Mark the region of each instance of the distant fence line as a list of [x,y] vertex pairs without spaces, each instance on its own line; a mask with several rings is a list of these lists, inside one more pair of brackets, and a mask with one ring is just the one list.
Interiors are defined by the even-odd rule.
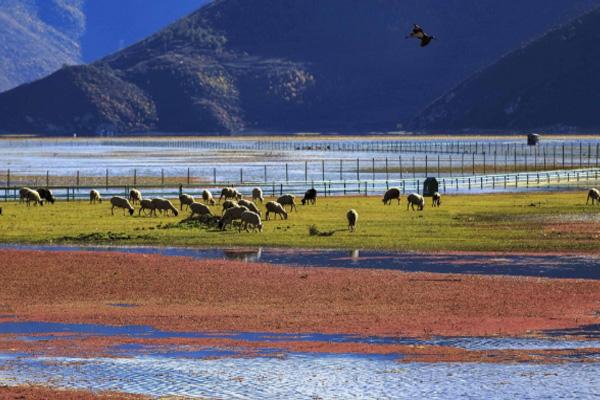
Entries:
[[[438,141],[426,139],[413,139],[363,140],[350,138],[346,140],[308,140],[291,138],[286,140],[247,140],[233,137],[209,140],[205,139],[171,139],[167,140],[139,139],[115,140],[111,139],[89,140],[84,139],[64,140],[57,140],[56,143],[67,147],[90,146],[94,145],[145,148],[161,148],[195,150],[270,151],[305,151],[383,153],[419,153],[442,154],[482,154],[503,156],[508,155],[556,158],[598,158],[600,154],[600,140],[593,139],[565,141],[543,140],[537,146],[528,146],[524,137],[522,142],[495,140],[467,140],[461,139]],[[33,139],[26,141],[5,141],[1,145],[40,146],[47,142]]]
[[[457,193],[506,191],[506,192],[573,187],[588,187],[591,183],[598,184],[600,175],[600,167],[580,170],[533,172],[510,174],[451,177],[439,179],[439,191],[443,193]],[[393,180],[346,180],[340,181],[332,180],[324,181],[254,182],[245,182],[235,185],[243,194],[249,196],[253,188],[259,186],[267,196],[277,196],[287,193],[295,194],[300,196],[309,188],[316,188],[322,196],[372,195],[381,194],[391,187],[399,187],[403,193],[415,192],[420,193],[422,189],[423,177]],[[209,183],[189,185],[182,183],[170,183],[134,186],[142,191],[146,197],[159,196],[176,197],[183,192],[200,196],[203,189],[217,190],[214,194],[219,195],[221,187],[230,186],[231,182]],[[68,200],[87,199],[91,189],[101,190],[104,197],[117,195],[126,197],[134,185],[124,184],[122,185],[63,185],[49,186],[54,192],[56,197]],[[4,194],[4,201],[19,199],[19,186],[0,186],[0,193]]]
[[7,169],[0,173],[0,186],[63,186],[102,185],[106,187],[125,184],[131,185],[166,184],[175,182],[189,185],[193,183],[213,183],[243,184],[247,182],[260,182],[323,181],[362,181],[366,179],[373,181],[436,176],[441,178],[480,175],[551,171],[571,169],[600,168],[599,154],[583,153],[581,159],[573,154],[569,157],[554,152],[550,155],[543,153],[539,156],[518,155],[476,154],[398,155],[394,157],[316,160],[297,162],[245,165],[198,165],[193,167],[145,168],[114,168],[62,169],[57,172],[49,170],[17,170]]

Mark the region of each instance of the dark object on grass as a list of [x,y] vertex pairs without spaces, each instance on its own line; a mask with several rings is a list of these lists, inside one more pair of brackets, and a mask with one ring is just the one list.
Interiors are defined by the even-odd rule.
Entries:
[[39,188],[36,190],[42,199],[45,200],[50,203],[53,204],[55,203],[55,199],[53,195],[51,190],[44,188]]
[[435,193],[439,191],[439,183],[435,177],[428,177],[430,178],[426,178],[423,184],[423,196],[426,197],[432,197]]
[[528,134],[527,137],[527,145],[530,146],[535,146],[539,144],[540,136],[541,135],[535,134]]
[[316,226],[317,225],[311,225],[309,228],[309,232],[310,236],[316,236],[325,237],[329,237],[334,235],[336,231],[327,231],[323,232],[319,230]]

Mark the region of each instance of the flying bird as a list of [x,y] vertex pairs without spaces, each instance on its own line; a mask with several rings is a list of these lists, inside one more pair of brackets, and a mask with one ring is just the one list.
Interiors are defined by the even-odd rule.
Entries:
[[422,27],[416,24],[413,24],[413,28],[409,35],[405,37],[407,38],[406,39],[414,38],[419,39],[421,43],[419,46],[424,47],[431,43],[431,41],[437,39],[433,36],[429,35],[424,31]]

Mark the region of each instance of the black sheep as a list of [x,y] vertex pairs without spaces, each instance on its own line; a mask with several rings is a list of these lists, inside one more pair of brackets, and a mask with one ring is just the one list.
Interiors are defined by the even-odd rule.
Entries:
[[55,203],[55,199],[50,189],[40,188],[36,190],[42,199],[45,200],[50,203],[53,204]]
[[311,188],[305,192],[304,198],[302,200],[302,205],[306,205],[307,203],[315,205],[316,204],[317,194],[317,190],[313,188]]

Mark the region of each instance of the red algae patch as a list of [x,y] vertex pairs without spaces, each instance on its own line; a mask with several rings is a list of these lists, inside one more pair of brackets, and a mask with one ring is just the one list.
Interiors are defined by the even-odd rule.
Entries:
[[17,386],[13,387],[5,386],[0,386],[0,400],[20,400],[24,399],[31,400],[49,400],[47,399],[57,400],[141,400],[150,398],[144,396],[110,392],[102,393],[95,393],[84,391],[48,388],[40,386]]
[[[50,252],[0,250],[0,278],[4,284],[0,296],[0,306],[19,321],[36,321],[122,325],[147,325],[169,331],[312,332],[423,337],[428,335],[451,336],[523,335],[534,331],[572,328],[599,322],[596,313],[600,308],[600,281],[591,281],[420,273],[407,273],[389,270],[306,268],[284,268],[277,266],[220,260],[195,260],[188,258],[118,253]],[[110,304],[130,304],[136,307],[114,307]]]

